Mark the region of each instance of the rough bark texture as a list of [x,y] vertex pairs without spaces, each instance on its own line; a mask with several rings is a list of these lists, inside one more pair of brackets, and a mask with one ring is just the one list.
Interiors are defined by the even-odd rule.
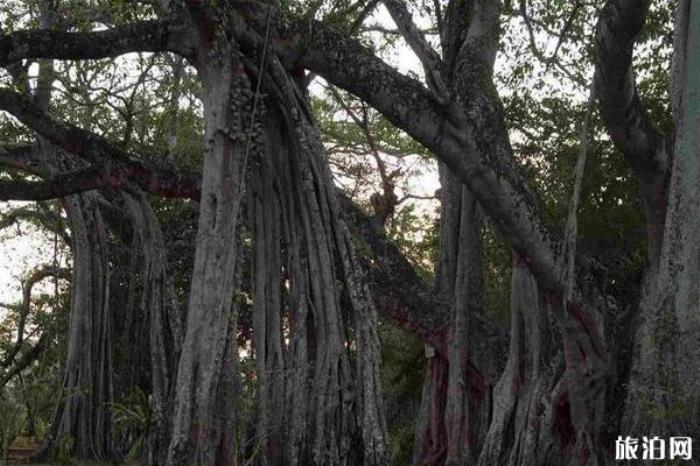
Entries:
[[311,121],[303,89],[274,60],[266,86],[274,104],[265,120],[265,151],[253,167],[254,176],[250,191],[250,212],[254,242],[254,335],[256,363],[260,381],[257,431],[264,448],[264,463],[273,464],[384,464],[386,460],[386,431],[379,386],[379,355],[376,312],[347,227],[342,217],[321,143]]
[[[444,295],[453,296],[453,313],[448,340],[448,356],[450,367],[444,418],[447,430],[447,455],[446,464],[452,465],[473,464],[478,456],[486,429],[490,421],[491,383],[489,379],[497,356],[490,352],[486,342],[475,337],[477,333],[470,326],[470,315],[482,313],[483,290],[482,277],[482,214],[480,208],[467,189],[454,179],[447,181],[443,175],[443,197],[452,196],[451,202],[443,203],[443,207],[459,211],[444,218],[460,222],[455,225],[448,225],[446,221],[441,227],[443,250],[438,279],[438,288]],[[452,265],[448,256],[457,259]],[[449,191],[456,188],[454,195]]]
[[700,380],[696,367],[700,352],[700,334],[698,281],[700,277],[699,244],[696,239],[698,228],[700,192],[698,182],[700,171],[697,154],[700,143],[696,128],[700,120],[700,104],[695,85],[700,74],[700,8],[693,2],[680,1],[678,14],[675,71],[682,74],[675,77],[676,138],[663,241],[657,273],[653,270],[647,277],[645,292],[641,307],[641,323],[638,331],[624,427],[635,436],[648,431],[660,436],[678,435],[697,437],[700,415],[698,399]]
[[[632,59],[635,40],[642,29],[651,1],[611,0],[602,9],[596,30],[596,90],[600,103],[601,114],[611,138],[623,155],[640,182],[640,192],[646,214],[650,264],[655,267],[660,255],[667,206],[668,178],[672,148],[672,141],[657,128],[643,105],[635,81]],[[675,69],[682,64],[675,53]],[[677,106],[678,100],[674,91],[673,107]]]
[[222,375],[232,365],[227,348],[233,344],[230,328],[236,260],[238,254],[237,229],[244,179],[244,156],[247,142],[245,118],[251,102],[250,84],[235,51],[229,48],[222,50],[208,50],[201,58],[199,69],[204,85],[205,151],[202,179],[202,188],[194,266],[190,288],[185,334],[177,374],[172,436],[168,456],[168,464],[188,464],[191,460],[201,464],[229,465],[233,461],[231,427],[233,400],[221,396],[226,392],[225,379]]
[[71,227],[72,238],[73,270],[67,356],[63,374],[62,393],[50,434],[47,439],[50,450],[63,449],[82,458],[106,458],[112,454],[111,419],[108,406],[113,400],[112,369],[112,345],[111,318],[109,306],[109,268],[107,260],[108,250],[105,226],[95,195],[85,194],[66,198],[64,205]]
[[[62,386],[53,420],[42,447],[42,454],[73,454],[80,458],[107,458],[114,454],[111,417],[108,406],[114,399],[112,314],[110,308],[110,268],[108,260],[109,251],[106,226],[99,205],[99,195],[95,193],[84,193],[63,198],[63,205],[71,231],[71,248],[73,261],[71,297],[66,363],[62,368]],[[76,161],[59,154],[47,140],[40,139],[34,149],[43,171],[52,174],[77,165]],[[50,105],[54,73],[52,60],[42,60],[39,64],[39,74],[33,98],[37,109],[44,110]],[[55,4],[43,1],[41,17],[43,30],[51,29],[55,22]]]
[[[194,61],[203,79],[207,151],[205,158],[197,248],[183,347],[179,363],[169,463],[228,464],[230,398],[233,351],[229,333],[235,278],[240,272],[236,240],[248,139],[245,107],[251,103],[247,76],[263,75],[275,109],[265,124],[265,153],[255,153],[250,196],[251,229],[254,239],[254,341],[260,388],[257,433],[264,445],[263,461],[273,464],[384,463],[385,438],[379,390],[375,311],[332,188],[327,168],[301,89],[287,71],[308,68],[367,101],[437,155],[454,177],[454,193],[446,203],[440,288],[450,317],[449,332],[438,331],[429,319],[403,319],[436,348],[429,363],[416,452],[428,463],[535,464],[594,464],[603,462],[610,445],[601,442],[605,411],[615,402],[609,387],[615,382],[609,359],[613,348],[604,338],[606,302],[580,262],[574,291],[570,296],[561,269],[559,242],[545,225],[513,161],[502,109],[491,80],[500,2],[450,1],[440,24],[443,57],[439,57],[415,27],[403,2],[385,1],[403,36],[424,65],[429,87],[397,72],[345,34],[313,20],[272,19],[273,68],[266,73],[249,62],[267,43],[260,34],[270,23],[268,10],[246,2],[235,8],[246,14],[211,16],[208,2],[186,0],[180,7],[187,15],[90,33],[19,32],[0,38],[0,64],[24,58],[99,58],[136,50],[177,51]],[[700,270],[697,259],[698,178],[697,153],[698,99],[690,84],[698,79],[698,10],[691,1],[679,2],[672,100],[677,119],[676,148],[671,158],[669,138],[653,127],[636,88],[631,63],[635,37],[643,27],[650,1],[608,0],[596,31],[597,90],[604,122],[640,184],[647,217],[650,267],[646,280],[625,424],[631,435],[697,435],[699,380],[693,368],[700,356],[697,287]],[[90,195],[72,196],[76,266],[66,387],[88,387],[62,404],[55,426],[82,435],[78,449],[97,456],[111,447],[103,431],[110,420],[103,403],[110,398],[109,300],[103,221]],[[487,368],[474,365],[473,315],[479,306],[477,267],[477,232],[475,198],[519,255],[513,270],[512,336],[507,367],[494,390],[490,427],[485,431]],[[124,188],[130,178],[148,192],[199,197],[199,186],[190,192],[99,138],[73,126],[58,124],[36,105],[16,93],[0,89],[0,105],[51,142],[93,164],[98,178],[63,195],[106,186]],[[172,354],[153,352],[155,406],[160,405],[172,385]],[[172,325],[171,336],[150,343],[177,350],[177,320],[156,303],[151,329]],[[161,304],[168,291],[157,290],[164,258],[151,256],[153,288],[143,295]],[[36,199],[57,194],[63,181],[80,179],[81,172],[33,188]],[[407,314],[395,291],[388,304]],[[4,185],[8,196],[29,186]],[[157,231],[150,226],[141,235],[144,242]],[[382,253],[381,264],[402,265]],[[233,38],[249,57],[242,59]],[[624,393],[619,377],[614,394]],[[170,432],[157,433],[161,445]]]
[[[439,354],[429,362],[422,411],[428,410],[429,415],[419,417],[418,438],[421,432],[435,437],[413,462],[421,464],[475,464],[479,456],[490,421],[492,383],[501,365],[494,351],[471,324],[473,315],[482,313],[482,233],[483,213],[471,191],[459,181],[450,167],[440,164],[442,190],[441,251],[437,280],[437,291],[449,299],[451,306],[447,348],[447,370],[444,381],[433,380],[444,365]],[[489,143],[494,150],[507,153],[509,149],[497,132],[499,115],[478,99],[479,93],[474,91],[474,81],[487,82],[491,75],[496,51],[494,37],[497,33],[498,5],[481,2],[459,2],[448,5],[441,34],[443,56],[439,66],[424,57],[428,52],[418,53],[426,71],[434,76],[431,86],[435,92],[448,97],[440,82],[446,82],[459,97],[457,101],[473,119],[472,124],[490,137]],[[389,2],[388,6],[398,26],[414,39],[408,41],[417,52],[427,45],[410,26],[411,22],[400,2]],[[441,441],[434,425],[443,418],[445,435]],[[443,411],[432,412],[433,407]],[[441,388],[447,393],[437,393]]]
[[[174,382],[182,345],[183,333],[182,315],[167,269],[167,253],[160,224],[145,194],[136,188],[133,194],[126,192],[120,194],[126,212],[130,221],[132,232],[132,265],[130,277],[128,304],[131,312],[139,315],[140,331],[137,335],[127,331],[125,335],[133,340],[125,343],[131,347],[126,351],[133,351],[138,338],[143,339],[148,348],[147,363],[135,368],[150,375],[149,386],[153,425],[149,434],[149,464],[165,464],[170,435],[173,396],[175,388]],[[134,296],[137,290],[141,296]]]
[[493,400],[493,417],[479,461],[479,465],[528,465],[563,464],[562,449],[572,442],[573,431],[565,389],[559,381],[564,368],[561,350],[556,349],[562,343],[555,337],[555,323],[543,304],[535,281],[524,262],[516,257],[513,264],[511,294],[511,337],[507,363],[504,371],[494,389]]
[[474,316],[482,313],[482,214],[480,208],[467,189],[454,178],[446,167],[441,166],[442,193],[441,250],[437,281],[437,292],[449,298],[451,303],[451,314],[448,326],[446,348],[434,353],[428,362],[421,411],[418,419],[414,463],[421,464],[474,464],[477,459],[490,421],[491,381],[499,369],[497,351],[474,325]]

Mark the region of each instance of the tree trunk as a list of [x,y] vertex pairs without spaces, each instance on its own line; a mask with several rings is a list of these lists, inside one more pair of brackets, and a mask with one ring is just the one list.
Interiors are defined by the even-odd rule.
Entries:
[[233,50],[227,50],[216,58],[210,57],[199,69],[203,83],[205,131],[205,150],[202,180],[202,188],[194,266],[190,290],[185,333],[177,374],[172,436],[168,456],[168,464],[189,464],[192,460],[201,465],[231,465],[233,460],[231,431],[234,399],[224,396],[229,390],[224,373],[231,370],[231,347],[235,342],[230,330],[238,251],[237,230],[245,172],[245,161],[249,139],[245,132],[247,125],[244,115],[248,115],[251,102],[250,86],[242,65]]
[[646,279],[641,308],[641,323],[635,339],[636,345],[624,422],[625,432],[634,437],[653,434],[665,438],[672,436],[688,436],[697,438],[700,433],[700,376],[697,370],[697,362],[700,358],[700,305],[698,286],[700,275],[700,243],[696,240],[700,219],[700,167],[697,160],[700,144],[697,129],[700,119],[700,101],[695,88],[700,74],[700,8],[696,2],[680,1],[674,56],[673,100],[676,119],[676,137],[662,247],[658,266],[652,265]]
[[[481,314],[483,290],[482,277],[482,231],[483,217],[480,208],[468,190],[450,174],[447,167],[440,166],[442,187],[441,250],[437,279],[437,291],[451,301],[451,314],[446,348],[440,348],[428,363],[421,412],[417,426],[417,442],[414,459],[415,464],[451,464],[460,465],[475,464],[479,454],[490,420],[491,377],[495,376],[498,364],[494,349],[488,347],[488,340],[478,338],[478,332],[472,328],[473,316]],[[429,436],[420,441],[421,435]],[[479,354],[479,361],[474,357]]]
[[[149,463],[154,465],[165,464],[170,436],[170,423],[177,365],[180,356],[183,334],[182,316],[167,269],[167,252],[159,222],[145,194],[136,189],[134,195],[122,191],[121,196],[133,230],[133,243],[132,254],[139,270],[133,270],[130,278],[135,281],[139,281],[140,301],[138,309],[142,330],[138,336],[148,343],[148,353],[150,357],[146,366],[140,368],[144,375],[150,374],[150,387],[152,418],[152,425],[149,438]],[[130,285],[130,295],[134,293],[135,286]],[[133,296],[129,296],[129,301],[136,300]]]
[[111,316],[109,306],[109,267],[107,259],[108,250],[105,226],[94,193],[66,197],[64,204],[72,230],[73,273],[67,356],[66,364],[63,373],[63,384],[61,397],[50,432],[45,442],[48,452],[74,453],[78,458],[108,458],[113,453],[109,404],[113,401]]
[[511,340],[506,367],[494,389],[493,400],[493,417],[479,461],[479,465],[527,465],[562,464],[561,449],[573,441],[573,428],[568,411],[569,406],[564,386],[556,381],[561,379],[564,367],[559,341],[553,332],[556,322],[541,301],[536,283],[523,260],[516,257],[513,264],[511,294]]
[[[249,205],[254,241],[254,335],[256,364],[259,380],[259,411],[256,428],[264,453],[263,464],[386,464],[386,431],[379,385],[379,344],[376,329],[376,312],[338,204],[321,143],[310,119],[303,89],[274,61],[267,86],[270,109],[265,118],[265,151],[254,166]],[[282,335],[288,344],[281,344]]]
[[[285,367],[282,343],[283,334],[282,317],[284,310],[282,303],[282,289],[281,222],[280,201],[273,188],[274,175],[261,167],[253,176],[250,188],[251,196],[249,212],[254,251],[253,268],[253,341],[255,361],[259,386],[258,397],[257,441],[262,443],[264,453],[263,462],[272,465],[282,464],[283,420],[284,409]],[[267,137],[266,141],[267,151],[266,161],[277,160],[281,140]]]
[[[112,318],[110,307],[110,276],[106,228],[99,206],[99,194],[90,192],[63,198],[63,204],[71,230],[71,248],[73,261],[71,299],[66,362],[62,372],[62,389],[51,425],[40,450],[40,455],[71,454],[83,459],[108,458],[114,454],[109,405],[113,400],[113,351]],[[48,141],[40,138],[35,148],[44,169],[52,175],[66,167],[74,167],[75,161],[56,150]],[[51,91],[54,78],[53,61],[41,60],[34,98],[39,107],[46,109],[51,101]],[[45,0],[42,4],[42,28],[49,29],[55,24],[55,4]]]

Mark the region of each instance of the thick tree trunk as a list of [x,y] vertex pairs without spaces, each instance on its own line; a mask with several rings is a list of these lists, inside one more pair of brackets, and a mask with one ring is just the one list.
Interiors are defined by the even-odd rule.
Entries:
[[696,238],[700,223],[700,167],[697,162],[700,145],[697,129],[700,122],[700,102],[696,89],[697,80],[700,75],[700,8],[696,2],[680,1],[676,31],[673,102],[676,115],[676,138],[662,248],[658,266],[653,266],[647,277],[641,307],[641,322],[636,337],[635,353],[624,422],[625,431],[634,437],[652,434],[663,437],[676,436],[690,436],[696,438],[700,435],[700,376],[697,370],[697,363],[700,357],[700,306],[698,287],[700,276],[700,243]]
[[108,250],[105,226],[94,193],[66,197],[64,204],[71,227],[72,238],[73,270],[70,318],[69,322],[67,358],[63,374],[62,393],[51,430],[46,440],[46,447],[50,453],[62,450],[66,453],[73,452],[78,458],[108,458],[113,453],[109,405],[113,400],[112,371],[112,345],[111,316],[109,306],[109,267],[107,258]]
[[[109,404],[114,400],[112,314],[110,308],[110,274],[108,256],[109,252],[106,228],[99,206],[99,193],[89,192],[64,198],[63,205],[71,229],[72,273],[71,304],[67,342],[67,358],[62,373],[62,388],[51,426],[43,442],[40,455],[49,456],[57,453],[74,455],[84,459],[109,458],[114,454],[111,417]],[[51,174],[61,171],[66,166],[73,167],[76,163],[59,152],[44,139],[40,139],[35,149],[44,169]],[[34,98],[40,108],[47,108],[51,101],[51,91],[54,78],[53,61],[41,60]],[[55,24],[55,3],[44,1],[42,5],[42,28],[49,29]]]
[[421,405],[416,422],[416,430],[413,449],[413,463],[419,465],[439,465],[444,464],[447,452],[447,436],[444,415],[447,392],[447,382],[449,374],[449,365],[446,358],[437,356],[433,347],[426,345],[426,354],[429,358],[426,367],[421,398]]
[[[273,183],[274,177],[261,167],[254,175],[250,185],[251,196],[249,212],[252,236],[254,241],[253,272],[253,343],[257,374],[257,380],[259,384],[258,397],[257,441],[263,445],[264,462],[271,465],[282,465],[283,449],[283,427],[285,375],[285,365],[282,342],[283,335],[282,316],[284,311],[282,300],[282,278],[281,237],[281,223],[280,200],[274,190]],[[280,149],[281,139],[266,138],[267,154],[276,156],[265,160],[276,160]]]
[[194,266],[190,290],[185,333],[177,374],[172,436],[168,457],[168,464],[189,464],[192,460],[201,465],[225,465],[233,462],[233,440],[231,432],[234,400],[224,396],[229,390],[224,372],[232,370],[231,347],[235,342],[230,329],[238,251],[237,230],[245,175],[244,169],[248,140],[246,119],[251,103],[250,86],[242,66],[233,50],[212,52],[218,57],[207,57],[207,61],[199,69],[204,86],[205,152],[202,179],[202,188]]
[[[170,436],[172,405],[175,388],[174,384],[183,338],[183,327],[182,316],[167,269],[167,255],[160,224],[146,196],[139,189],[133,195],[122,191],[121,196],[132,227],[132,262],[136,264],[137,270],[131,270],[129,292],[129,307],[135,307],[136,291],[141,292],[137,310],[140,317],[139,321],[141,328],[138,336],[128,333],[126,337],[143,338],[148,347],[148,363],[135,368],[150,376],[150,402],[152,413],[152,425],[149,438],[149,464],[165,464]],[[133,343],[125,342],[128,346]]]
[[573,441],[573,432],[565,390],[557,381],[561,379],[564,367],[559,340],[554,338],[555,322],[551,320],[553,316],[545,311],[536,283],[523,260],[516,257],[513,264],[511,294],[511,340],[506,367],[494,389],[493,400],[493,417],[479,461],[479,465],[527,465],[562,464],[561,448]]
[[255,165],[250,192],[250,220],[254,227],[254,341],[259,383],[259,411],[256,428],[264,453],[263,462],[269,464],[386,464],[386,432],[379,386],[379,344],[376,329],[376,312],[339,207],[321,143],[309,117],[307,104],[293,79],[273,62],[268,90],[272,107],[264,121],[266,134],[265,151]]
[[418,420],[414,464],[447,464],[464,465],[476,463],[490,421],[491,379],[498,369],[498,358],[486,340],[479,338],[476,329],[472,328],[473,316],[481,314],[483,290],[482,281],[482,230],[483,218],[480,208],[468,190],[451,175],[446,167],[440,166],[442,186],[441,250],[437,281],[437,291],[451,301],[451,312],[446,348],[440,348],[428,362],[421,411]]
[[446,211],[441,226],[442,250],[438,281],[438,289],[442,294],[453,297],[453,310],[448,339],[449,374],[444,418],[447,431],[447,452],[446,465],[467,465],[475,462],[483,442],[483,437],[490,421],[491,383],[486,374],[494,364],[495,355],[486,347],[486,342],[477,338],[470,324],[470,314],[481,314],[483,301],[482,266],[482,211],[469,191],[446,172],[443,176],[443,207]]
[[511,335],[508,361],[493,394],[493,416],[478,465],[529,465],[598,464],[607,455],[599,438],[609,382],[608,377],[607,353],[600,346],[598,325],[577,307],[573,307],[564,315],[561,302],[542,296],[524,260],[516,256],[513,266],[511,296]]

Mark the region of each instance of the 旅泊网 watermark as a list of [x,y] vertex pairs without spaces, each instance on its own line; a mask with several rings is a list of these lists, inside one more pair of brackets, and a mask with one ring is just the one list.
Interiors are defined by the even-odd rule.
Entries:
[[637,438],[619,436],[616,441],[615,450],[615,460],[664,460],[669,459],[688,460],[692,460],[692,438],[688,437],[671,437],[667,440],[658,436],[650,437],[643,436],[641,442]]

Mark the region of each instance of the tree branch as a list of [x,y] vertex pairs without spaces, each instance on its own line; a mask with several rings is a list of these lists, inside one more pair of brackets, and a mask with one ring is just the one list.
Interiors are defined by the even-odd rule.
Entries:
[[8,145],[0,146],[0,166],[21,171],[40,176],[45,176],[46,172],[41,168],[41,161],[37,158],[32,144],[14,144]]
[[[370,218],[366,215],[339,191],[337,191],[344,210],[351,221],[353,230],[362,237],[370,247],[372,255],[378,263],[371,267],[371,285],[378,308],[398,325],[414,333],[440,350],[445,342],[443,333],[449,317],[449,304],[442,300],[422,282],[411,265],[391,242],[386,239],[377,229]],[[41,198],[61,197],[92,189],[107,187],[120,187],[113,184],[110,177],[104,177],[94,166],[71,173],[58,176],[44,182],[20,182],[0,184],[0,200],[10,188],[22,190],[15,198],[34,200]],[[485,338],[495,338],[503,340],[504,334],[494,325],[483,317],[476,316],[475,326],[481,328]],[[198,199],[200,184],[198,180],[191,189],[196,190]]]
[[0,66],[6,66],[24,59],[52,58],[62,60],[78,60],[114,57],[131,52],[157,52],[170,51],[193,57],[193,45],[182,42],[189,36],[182,33],[183,25],[176,21],[148,21],[116,27],[102,31],[84,32],[66,32],[51,30],[22,30],[0,37]]
[[13,347],[8,350],[4,359],[0,363],[0,367],[9,367],[14,361],[16,355],[21,350],[24,339],[24,330],[26,326],[26,322],[31,306],[31,297],[34,286],[45,278],[55,276],[68,280],[71,276],[70,270],[61,268],[57,269],[52,266],[43,266],[33,271],[31,275],[24,281],[22,288],[22,302],[18,309],[20,313],[17,331],[17,337]]
[[94,167],[88,167],[40,181],[12,181],[0,182],[0,200],[6,201],[11,200],[40,201],[61,198],[69,195],[102,188],[121,188],[125,186],[126,177],[114,177],[106,176]]
[[647,178],[659,175],[665,176],[669,166],[670,142],[652,123],[641,101],[635,81],[632,65],[632,56],[635,40],[644,24],[650,1],[626,0],[609,0],[602,10],[598,21],[596,33],[596,59],[597,91],[602,115],[609,133],[616,146],[621,150],[631,167],[639,177]]
[[442,75],[443,71],[443,64],[441,59],[427,41],[422,33],[418,28],[413,21],[410,13],[404,1],[400,0],[384,0],[383,2],[390,13],[394,21],[403,37],[420,60],[428,79],[432,81],[432,85],[442,98],[448,99],[449,93]]
[[[64,122],[56,121],[30,100],[18,93],[0,88],[0,109],[8,112],[56,146],[93,164],[96,170],[91,178],[86,180],[84,189],[76,185],[69,188],[73,193],[106,186],[123,187],[128,182],[133,182],[145,191],[164,197],[199,199],[201,179],[198,174],[176,171],[156,166],[155,162],[147,162],[136,158],[116,147],[103,137]],[[49,186],[25,186],[20,187],[16,186],[5,186],[9,190],[35,192],[41,191],[48,196],[52,190]]]
[[48,336],[44,332],[39,339],[36,344],[32,346],[29,350],[23,352],[20,358],[14,366],[6,373],[0,377],[0,388],[4,387],[10,380],[16,376],[38,358],[41,354],[48,346],[49,340]]

